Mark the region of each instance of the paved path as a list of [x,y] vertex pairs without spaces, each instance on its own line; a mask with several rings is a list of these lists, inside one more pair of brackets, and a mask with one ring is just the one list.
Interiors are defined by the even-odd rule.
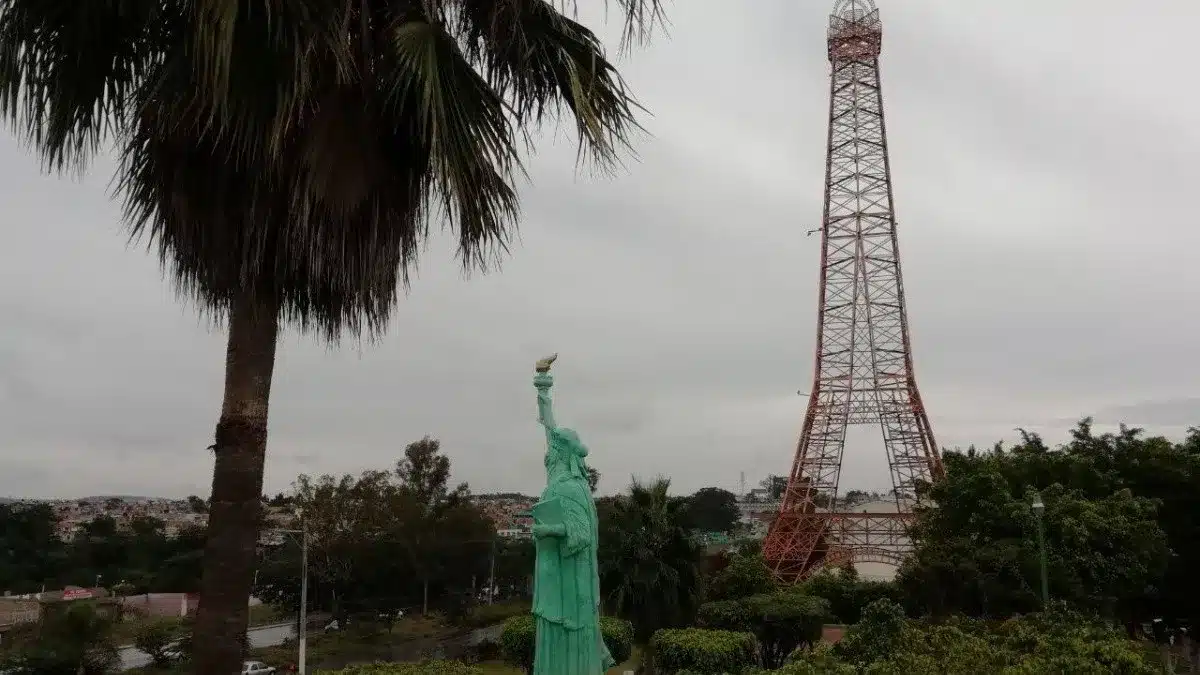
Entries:
[[[251,628],[247,633],[251,649],[278,645],[295,635],[293,622],[287,622]],[[131,646],[126,646],[119,650],[121,661],[120,669],[124,671],[149,665],[151,661],[148,655]]]

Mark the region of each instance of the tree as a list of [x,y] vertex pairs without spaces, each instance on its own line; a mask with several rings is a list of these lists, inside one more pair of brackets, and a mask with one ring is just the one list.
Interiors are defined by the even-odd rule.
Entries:
[[706,598],[711,601],[732,600],[770,592],[775,588],[775,584],[760,552],[750,554],[737,554],[728,557],[728,564],[713,575],[706,588]]
[[[426,238],[431,217],[444,216],[457,234],[458,252],[466,268],[487,269],[507,247],[519,208],[514,183],[521,170],[520,149],[531,133],[559,109],[571,114],[580,140],[580,157],[610,168],[635,125],[633,101],[596,35],[570,18],[572,2],[521,4],[495,0],[430,3],[273,3],[263,12],[232,0],[106,0],[82,3],[13,0],[0,4],[0,114],[21,131],[50,169],[79,170],[108,142],[117,142],[121,156],[115,180],[132,234],[148,236],[180,292],[228,325],[224,395],[215,435],[209,532],[196,638],[212,647],[201,652],[196,667],[207,675],[236,671],[236,639],[246,628],[266,447],[269,399],[281,322],[328,339],[381,332]],[[640,37],[660,16],[659,0],[615,0],[624,13],[626,37]]]
[[133,636],[133,644],[136,648],[150,657],[153,665],[159,668],[167,668],[173,660],[171,649],[172,643],[179,636],[176,624],[164,621],[146,623],[139,627]]
[[45,614],[34,642],[22,649],[13,663],[5,665],[13,675],[105,675],[114,671],[121,661],[118,652],[112,641],[113,629],[118,616],[106,611],[100,611],[94,603],[74,602],[60,607],[55,607]]
[[[358,476],[300,476],[297,480],[295,502],[301,509],[309,539],[310,607],[326,609],[342,620],[355,613],[387,613],[416,604],[425,605],[430,598],[444,601],[443,610],[458,610],[471,587],[473,576],[478,581],[487,578],[495,528],[471,502],[466,484],[449,490],[450,464],[436,440],[427,438],[407,446],[404,457],[392,471],[368,471]],[[271,604],[290,607],[299,602],[300,549],[298,539],[292,539],[265,554],[258,575],[257,595]],[[522,583],[504,575],[515,574],[510,556],[532,555],[532,551],[512,551],[497,545],[497,580],[510,586]],[[533,558],[527,556],[521,579],[530,573]]]
[[768,498],[774,500],[781,499],[789,481],[788,476],[770,475],[759,483],[760,487],[768,492]]
[[[437,570],[443,569],[438,563],[438,554],[446,552],[446,546],[472,539],[489,540],[494,534],[491,524],[483,521],[478,512],[469,502],[469,489],[465,483],[449,489],[450,462],[448,457],[441,455],[439,441],[426,437],[406,447],[404,457],[396,464],[395,474],[401,483],[396,498],[408,504],[408,516],[397,531],[398,539],[423,585],[422,604],[423,612],[428,612],[428,595],[430,582],[434,580]],[[450,532],[458,541],[449,540]]]
[[699,618],[702,626],[715,629],[753,633],[757,639],[760,663],[764,668],[776,669],[783,665],[785,659],[799,647],[810,647],[820,639],[829,610],[827,602],[823,599],[804,595],[790,590],[706,603],[700,607]]
[[48,582],[52,585],[66,568],[67,549],[56,533],[58,521],[49,505],[0,504],[0,594],[6,591],[16,594],[35,592]]
[[706,487],[699,490],[688,498],[687,511],[689,526],[694,529],[709,532],[730,532],[740,520],[740,512],[735,495],[729,491],[714,487]]
[[587,469],[587,479],[590,489],[593,494],[596,492],[601,475],[599,471],[593,467],[588,466]]
[[[301,509],[303,524],[309,538],[309,568],[311,577],[329,593],[331,610],[336,618],[345,620],[337,599],[352,582],[360,564],[365,560],[361,549],[388,534],[393,526],[389,519],[396,517],[390,473],[381,471],[366,471],[356,479],[347,474],[339,479],[326,475],[316,479],[302,474],[297,481],[295,504]],[[294,577],[299,565],[288,555],[286,577]]]
[[699,564],[702,551],[691,537],[686,526],[686,500],[671,497],[668,493],[669,479],[660,479],[647,485],[634,480],[626,494],[597,507],[600,518],[600,543],[599,550],[600,582],[609,610],[614,614],[633,623],[636,640],[643,645],[657,629],[688,625],[693,618],[700,601],[701,583]]
[[936,614],[960,612],[973,616],[1003,617],[1040,608],[1040,561],[1036,517],[1032,509],[1032,489],[1040,488],[1045,510],[1043,516],[1051,596],[1084,609],[1128,621],[1146,601],[1146,591],[1162,580],[1171,556],[1167,538],[1156,519],[1156,503],[1105,477],[1097,468],[1107,462],[1102,455],[1049,452],[1033,437],[1018,452],[946,453],[947,477],[932,488],[930,496],[938,508],[921,510],[913,532],[919,544],[913,557],[902,569],[897,580],[917,605]]
[[195,513],[199,514],[206,513],[208,509],[207,501],[195,495],[189,495],[186,499],[191,510]]

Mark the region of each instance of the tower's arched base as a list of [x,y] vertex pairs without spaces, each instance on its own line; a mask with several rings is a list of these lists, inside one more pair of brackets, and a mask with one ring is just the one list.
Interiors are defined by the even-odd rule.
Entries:
[[890,564],[899,567],[912,551],[912,542],[907,529],[914,516],[911,512],[893,513],[826,512],[802,513],[782,511],[772,525],[763,546],[763,556],[773,575],[782,583],[796,583],[810,577],[822,568],[841,565],[847,562],[874,562]]

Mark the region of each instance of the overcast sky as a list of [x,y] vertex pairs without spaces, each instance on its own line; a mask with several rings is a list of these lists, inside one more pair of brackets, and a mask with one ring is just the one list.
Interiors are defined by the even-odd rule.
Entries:
[[[538,489],[543,451],[530,379],[533,360],[558,350],[557,416],[583,435],[607,493],[622,488],[632,476],[670,475],[679,491],[713,484],[729,488],[789,469],[812,374],[820,238],[803,236],[820,220],[829,68],[825,55],[826,0],[684,1],[674,3],[670,35],[623,60],[623,71],[650,112],[639,159],[613,180],[576,175],[571,138],[548,136],[531,164],[519,244],[500,273],[464,280],[444,239],[432,241],[416,282],[382,343],[334,350],[292,332],[281,345],[274,389],[266,481],[269,492],[285,489],[299,473],[353,472],[389,466],[408,442],[428,434],[441,439],[457,477],[479,491]],[[1199,95],[1187,85],[1200,6],[1193,0],[1131,2],[880,0],[885,33],[882,68],[903,264],[918,380],[941,446],[990,445],[1022,426],[1060,442],[1075,419],[1089,414],[1110,425],[1124,420],[1173,437],[1200,421],[1200,367],[1194,353],[1200,330],[1200,222],[1191,204],[1200,181]],[[209,494],[212,432],[220,402],[224,338],[177,301],[150,254],[125,242],[117,207],[106,197],[112,164],[103,161],[80,182],[47,176],[7,133],[0,142],[0,200],[4,213],[0,273],[0,495]],[[879,431],[851,429],[842,488],[889,485]]]

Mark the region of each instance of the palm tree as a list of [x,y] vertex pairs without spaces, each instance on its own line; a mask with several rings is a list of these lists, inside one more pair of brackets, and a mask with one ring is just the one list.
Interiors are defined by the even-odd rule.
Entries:
[[[574,0],[27,0],[0,0],[0,114],[22,133],[50,170],[82,170],[96,153],[114,143],[121,159],[114,181],[132,234],[154,247],[181,294],[228,327],[224,397],[212,449],[215,457],[204,571],[196,630],[198,671],[210,675],[236,672],[241,655],[237,638],[246,629],[266,444],[268,408],[279,328],[287,323],[331,341],[381,335],[434,219],[443,217],[457,235],[459,259],[467,269],[488,270],[506,250],[519,212],[514,180],[522,174],[521,151],[535,130],[562,110],[569,113],[578,131],[580,158],[611,169],[636,128],[636,105],[595,34],[572,18]],[[625,45],[644,38],[661,19],[661,0],[613,0],[623,14]]]
[[701,588],[700,562],[702,550],[687,530],[686,499],[668,495],[670,480],[659,479],[647,484],[634,480],[627,494],[597,504],[600,515],[600,564],[601,588],[609,611],[634,623],[636,641],[644,645],[658,628],[688,625],[693,619],[700,600]]

